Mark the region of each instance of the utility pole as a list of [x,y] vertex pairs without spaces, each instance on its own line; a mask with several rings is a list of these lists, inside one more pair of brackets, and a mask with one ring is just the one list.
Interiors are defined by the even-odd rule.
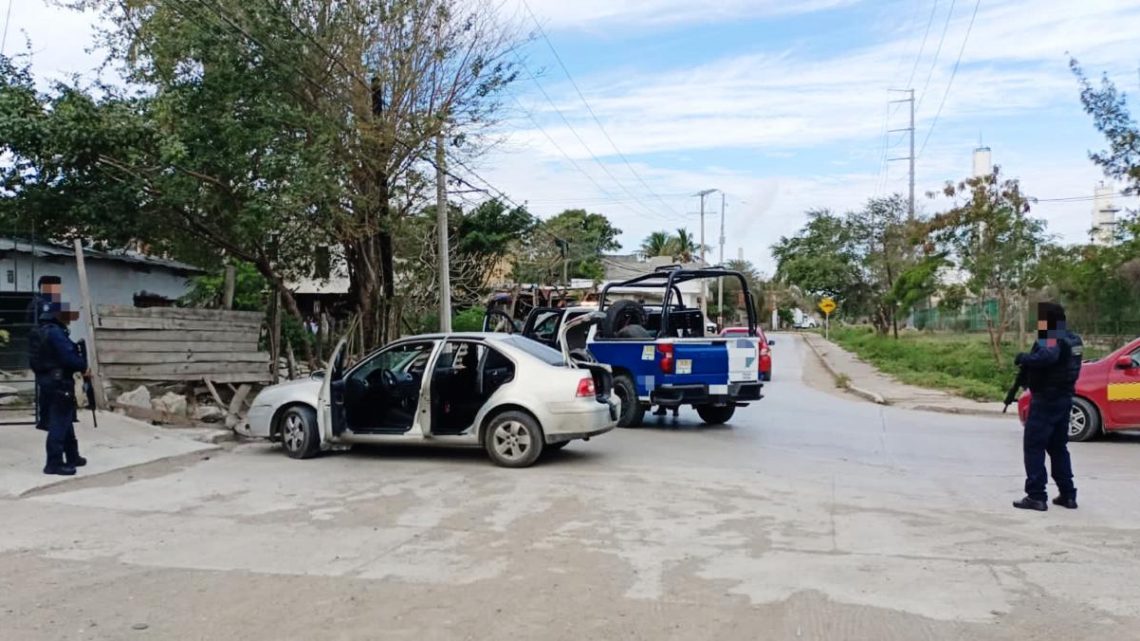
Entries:
[[[706,189],[695,194],[700,197],[700,259],[702,268],[706,266],[705,227],[705,200],[708,195],[718,191],[715,189]],[[707,321],[707,295],[708,291],[706,282],[702,278],[701,282],[702,286],[701,307],[703,317],[702,322]]]
[[444,136],[441,128],[436,140],[437,218],[438,236],[440,303],[440,331],[449,334],[452,330],[451,297],[449,255],[449,235],[448,212],[444,144]]
[[[724,267],[725,221],[725,212],[726,206],[725,193],[721,191],[722,198],[720,224],[719,247],[719,266]],[[718,277],[718,319],[717,321],[719,329],[724,327],[723,304],[723,277]]]
[[900,129],[889,130],[888,133],[894,133],[909,132],[909,155],[905,157],[890,158],[890,162],[905,160],[909,160],[909,199],[908,218],[913,221],[915,213],[915,101],[913,88],[906,90],[890,90],[899,93],[907,93],[910,97],[903,99],[889,101],[889,104],[908,103],[910,112],[909,127]]

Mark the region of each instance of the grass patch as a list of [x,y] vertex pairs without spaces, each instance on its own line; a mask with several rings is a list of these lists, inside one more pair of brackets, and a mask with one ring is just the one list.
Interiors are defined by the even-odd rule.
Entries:
[[832,327],[831,339],[867,362],[907,384],[944,390],[979,401],[1001,401],[1014,378],[1013,356],[1020,350],[1011,343],[1003,345],[1004,364],[1000,368],[996,366],[985,334],[931,334],[912,332],[902,333],[897,341],[894,337],[877,335],[871,328]]
[[834,377],[836,387],[842,389],[847,389],[850,385],[851,381],[850,377],[846,374],[840,373]]

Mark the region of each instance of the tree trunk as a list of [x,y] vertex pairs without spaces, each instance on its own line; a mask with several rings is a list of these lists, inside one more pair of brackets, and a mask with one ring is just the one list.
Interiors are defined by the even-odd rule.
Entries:
[[[258,259],[254,264],[262,275],[268,280],[275,291],[280,294],[282,304],[298,322],[304,325],[304,319],[295,298],[285,285],[284,280],[273,268],[269,260],[263,257]],[[310,341],[304,341],[302,345],[306,360],[312,368],[316,368],[316,362]]]

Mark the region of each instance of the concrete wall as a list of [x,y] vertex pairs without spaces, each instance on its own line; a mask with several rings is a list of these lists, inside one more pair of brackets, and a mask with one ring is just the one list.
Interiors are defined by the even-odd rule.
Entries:
[[[173,299],[177,299],[189,292],[190,286],[188,277],[175,274],[168,270],[123,262],[88,258],[86,262],[90,290],[94,305],[134,305],[134,296],[144,292]],[[10,253],[0,260],[0,291],[35,292],[37,279],[43,275],[58,275],[62,280],[65,301],[77,310],[80,303],[80,290],[76,262],[72,259],[37,259],[33,265],[28,254]],[[70,326],[72,335],[75,339],[89,337],[86,320],[82,317]],[[9,282],[10,271],[16,282]]]

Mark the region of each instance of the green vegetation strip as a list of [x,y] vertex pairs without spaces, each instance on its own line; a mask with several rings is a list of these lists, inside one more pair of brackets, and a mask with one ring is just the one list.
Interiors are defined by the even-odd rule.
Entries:
[[986,334],[955,334],[902,332],[897,340],[890,336],[879,335],[869,328],[832,328],[831,339],[838,344],[884,372],[907,384],[947,391],[979,401],[1001,401],[1014,377],[1013,356],[1020,350],[1010,342],[1003,345],[1003,366],[996,367]]

